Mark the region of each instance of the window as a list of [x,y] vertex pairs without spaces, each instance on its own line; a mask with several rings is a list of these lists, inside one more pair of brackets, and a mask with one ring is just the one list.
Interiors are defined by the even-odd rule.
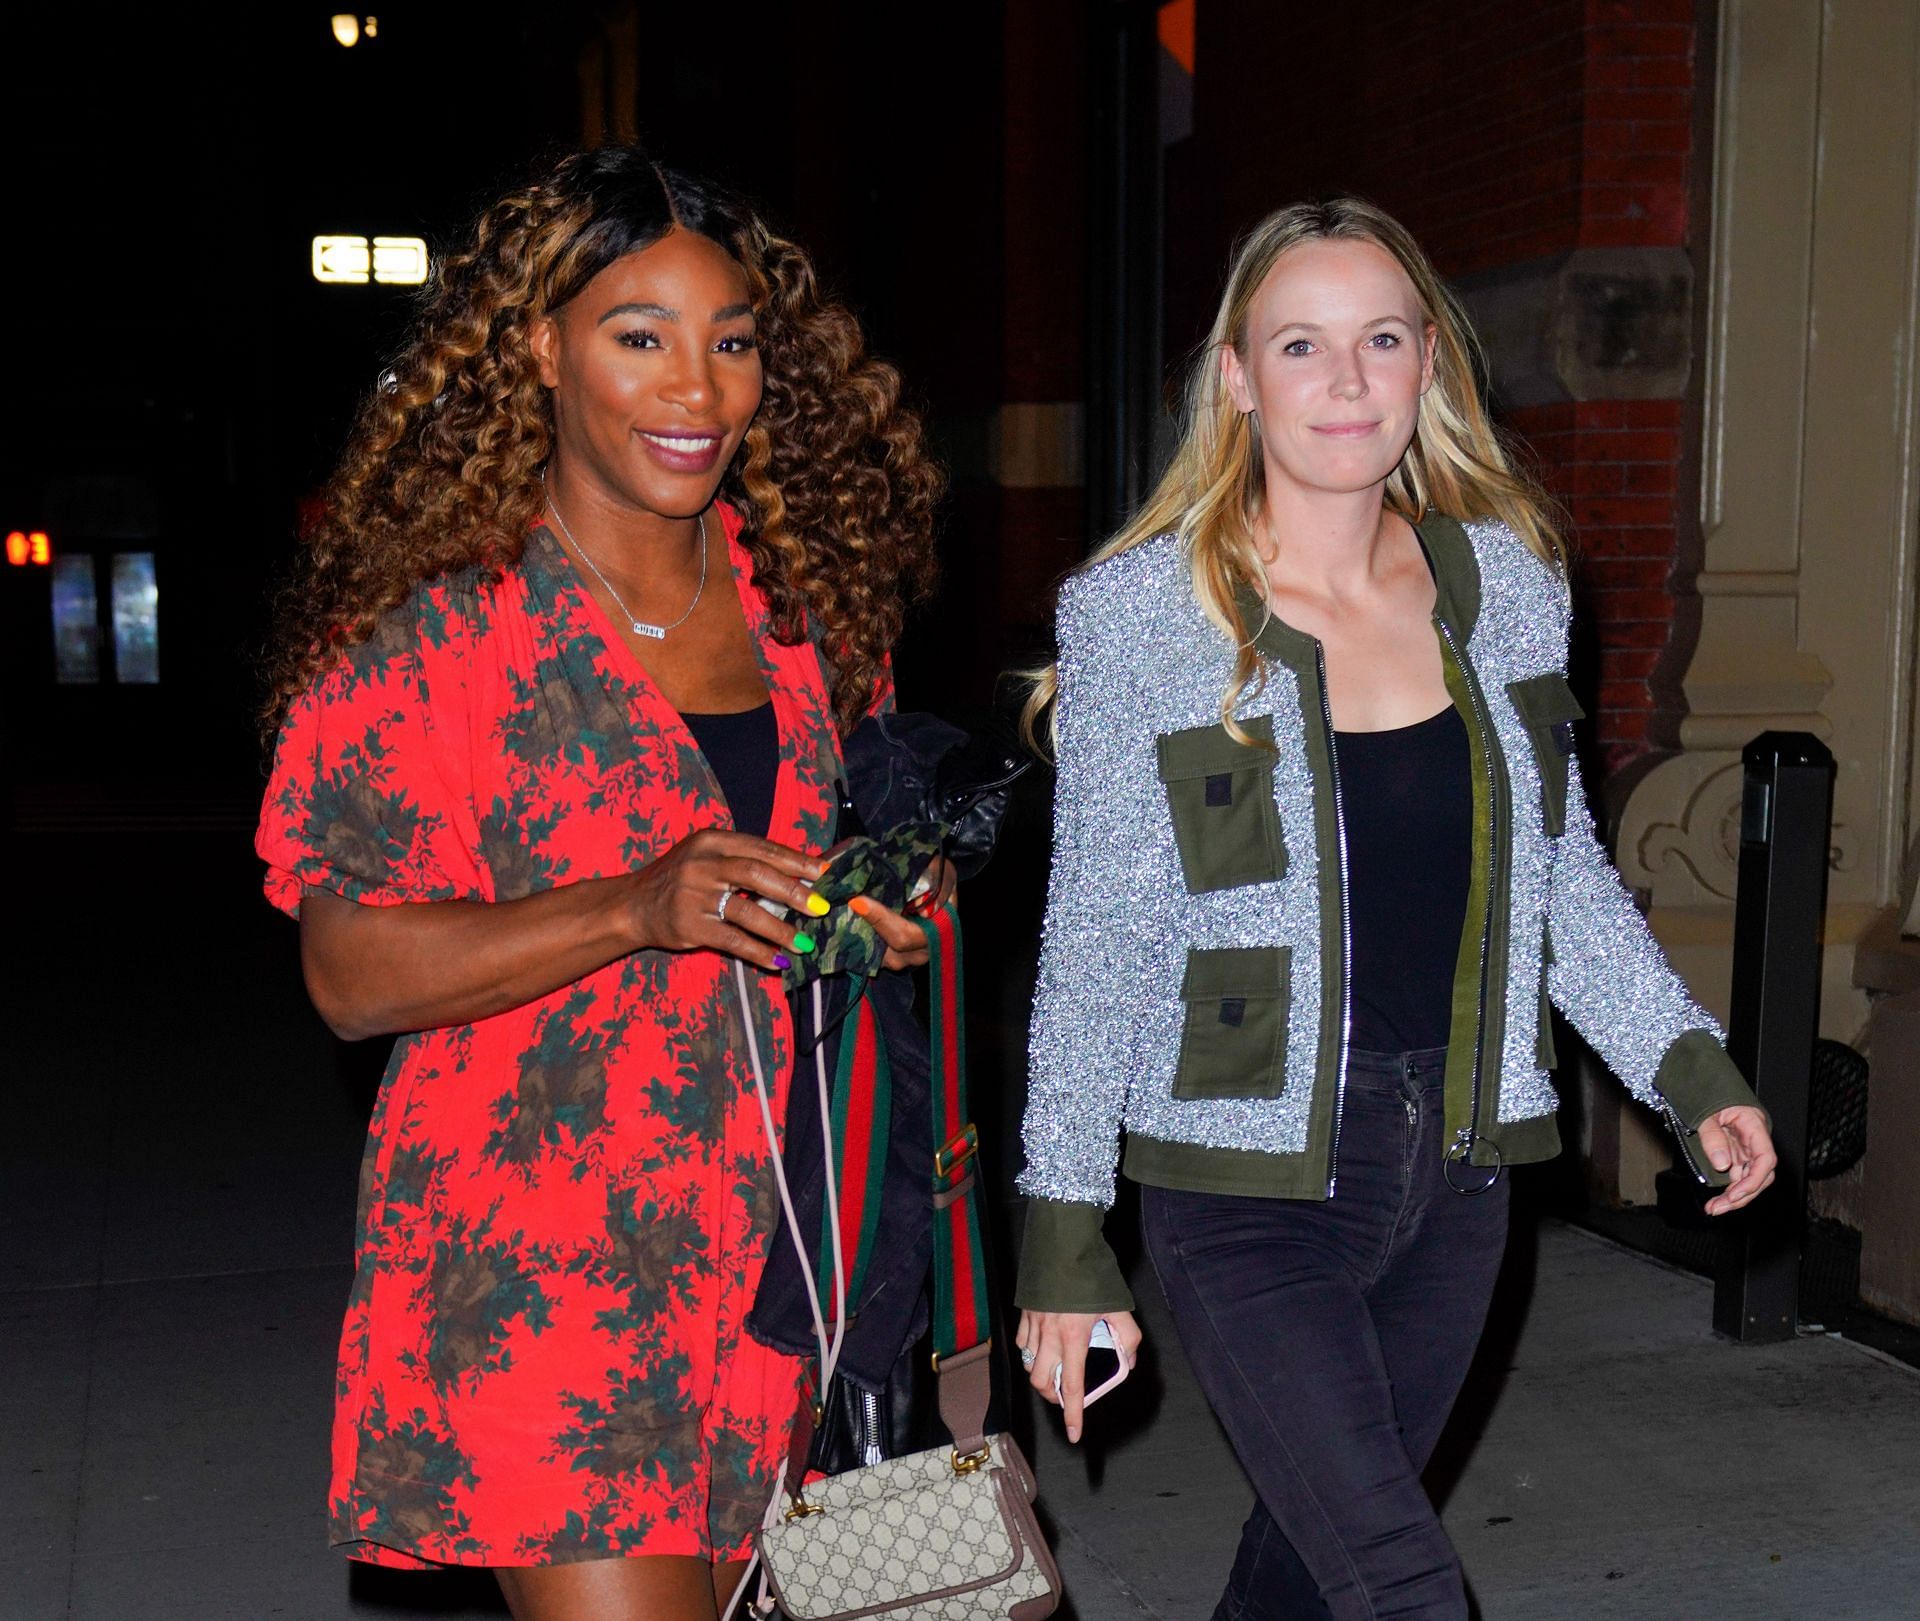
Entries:
[[99,619],[93,556],[85,554],[58,555],[53,564],[52,593],[56,679],[61,684],[95,684],[101,680]]
[[116,679],[121,683],[156,684],[159,680],[157,637],[157,589],[154,554],[149,552],[117,553],[111,561],[111,605]]
[[[157,579],[154,552],[114,553],[109,560],[84,551],[57,555],[53,562],[52,599],[56,681],[61,684],[157,684],[159,680]],[[102,646],[104,640],[98,577],[103,563],[107,564],[112,657],[110,667],[103,669]]]

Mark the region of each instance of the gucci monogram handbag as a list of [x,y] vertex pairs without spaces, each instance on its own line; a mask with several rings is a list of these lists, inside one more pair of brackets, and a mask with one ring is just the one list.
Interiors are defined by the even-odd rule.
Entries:
[[[1055,1612],[1061,1593],[1058,1571],[1033,1514],[1035,1486],[1030,1467],[1010,1434],[985,1435],[991,1351],[982,1237],[975,1197],[976,1130],[967,1118],[959,924],[951,906],[922,921],[930,947],[934,1159],[933,1338],[939,1414],[952,1443],[807,1482],[814,1412],[803,1402],[782,1487],[754,1541],[771,1599],[789,1621],[1041,1621]],[[831,1311],[815,1314],[820,1346],[818,1390],[831,1378],[848,1273],[843,1231],[852,1238],[857,1272],[860,1233],[872,1225],[839,1208],[830,1176],[828,1226],[833,1277]],[[776,1148],[775,1167],[784,1202],[789,1199]],[[829,1094],[823,1068],[819,1081],[824,1115]],[[857,1206],[859,1189],[845,1190]]]

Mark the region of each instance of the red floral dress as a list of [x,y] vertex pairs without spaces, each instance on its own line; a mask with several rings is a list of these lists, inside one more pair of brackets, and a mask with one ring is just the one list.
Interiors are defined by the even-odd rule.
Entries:
[[[641,1553],[740,1557],[769,1494],[794,1410],[798,1363],[750,1340],[742,1329],[772,1223],[771,1183],[730,958],[643,950],[509,1013],[399,1039],[372,1117],[359,1201],[356,1275],[340,1348],[331,1494],[331,1538],[372,1563],[544,1564]],[[724,799],[690,733],[607,623],[549,532],[535,528],[520,563],[492,585],[469,573],[425,585],[294,706],[282,731],[257,839],[270,900],[291,915],[311,887],[374,906],[459,898],[492,902],[637,868],[700,828],[730,825]],[[770,838],[817,852],[830,844],[839,748],[823,673],[812,645],[777,645],[732,513],[720,509],[736,581],[775,710],[781,751]],[[752,1011],[773,1085],[784,1092],[792,1042],[785,997],[755,973]]]

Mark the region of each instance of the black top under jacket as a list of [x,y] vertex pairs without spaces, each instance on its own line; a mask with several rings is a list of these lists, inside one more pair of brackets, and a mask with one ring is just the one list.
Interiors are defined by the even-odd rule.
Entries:
[[1459,710],[1451,705],[1422,723],[1381,731],[1335,733],[1337,772],[1344,816],[1351,930],[1351,1047],[1362,1050],[1397,1052],[1444,1046],[1449,1040],[1451,1001],[1469,891],[1472,814],[1469,737]]

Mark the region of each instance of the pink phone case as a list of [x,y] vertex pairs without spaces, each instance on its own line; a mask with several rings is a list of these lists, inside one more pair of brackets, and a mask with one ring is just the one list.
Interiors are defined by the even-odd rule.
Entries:
[[[1132,1369],[1126,1358],[1120,1355],[1105,1318],[1097,1320],[1089,1338],[1089,1349],[1098,1348],[1112,1350],[1116,1353],[1117,1371],[1098,1387],[1086,1393],[1083,1398],[1083,1407],[1090,1405],[1125,1381]],[[1057,1364],[1053,1372],[1056,1398],[1063,1397],[1063,1368]]]

